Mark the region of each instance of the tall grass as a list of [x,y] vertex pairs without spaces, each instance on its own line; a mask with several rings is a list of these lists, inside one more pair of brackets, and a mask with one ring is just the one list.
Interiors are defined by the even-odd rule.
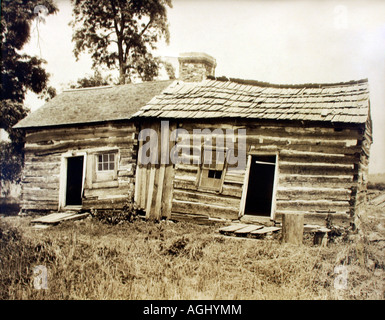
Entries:
[[[2,234],[0,250],[1,258],[1,299],[217,299],[384,299],[384,253],[383,242],[369,242],[364,236],[355,241],[336,241],[326,248],[311,245],[309,241],[303,246],[282,245],[278,239],[261,240],[225,238],[216,233],[217,226],[203,226],[184,222],[176,223],[169,222],[155,223],[140,221],[112,226],[93,219],[65,223],[42,231],[34,231],[28,226],[26,218],[9,218],[12,224],[19,224],[17,228],[2,224]],[[32,284],[32,268],[37,264],[46,265],[48,272],[48,289],[36,290]],[[349,270],[347,286],[345,290],[336,290],[334,285],[336,277],[335,266],[344,265]],[[368,231],[378,228],[376,222],[368,225]]]

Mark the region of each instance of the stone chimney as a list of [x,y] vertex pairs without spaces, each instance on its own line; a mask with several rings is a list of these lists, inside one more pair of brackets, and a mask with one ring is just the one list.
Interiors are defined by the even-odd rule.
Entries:
[[185,82],[199,82],[205,80],[209,76],[215,76],[216,60],[208,54],[197,52],[191,52],[187,53],[181,53],[179,57],[179,79]]

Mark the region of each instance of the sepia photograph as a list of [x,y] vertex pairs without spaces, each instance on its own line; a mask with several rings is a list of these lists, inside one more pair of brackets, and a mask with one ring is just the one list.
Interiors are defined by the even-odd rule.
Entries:
[[258,300],[385,300],[385,2],[380,0],[5,0],[1,1],[0,254],[0,300],[123,300],[128,302],[134,319],[152,316],[178,317],[224,315],[255,315]]

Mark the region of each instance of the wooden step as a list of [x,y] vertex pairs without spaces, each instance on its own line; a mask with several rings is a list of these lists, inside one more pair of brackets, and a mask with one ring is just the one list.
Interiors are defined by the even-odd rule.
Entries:
[[275,232],[281,230],[281,228],[279,227],[264,227],[264,228],[252,231],[249,233],[255,235],[255,234],[262,235],[260,234],[265,234],[271,232]]
[[48,215],[36,218],[31,221],[31,223],[48,224],[55,224],[59,223],[63,221],[72,220],[76,220],[86,218],[89,214],[90,213],[86,213],[80,214],[76,212],[56,212],[58,213],[53,213]]
[[251,231],[255,231],[263,228],[265,227],[258,225],[249,225],[249,226],[239,229],[234,232],[236,234],[247,234],[253,232]]
[[233,232],[240,229],[244,228],[251,225],[246,224],[235,224],[233,225],[227,226],[219,229],[219,232],[222,233],[229,232]]

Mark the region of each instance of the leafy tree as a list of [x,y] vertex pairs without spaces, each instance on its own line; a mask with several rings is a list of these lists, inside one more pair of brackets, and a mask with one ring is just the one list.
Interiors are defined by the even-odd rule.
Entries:
[[134,77],[139,77],[143,80],[151,80],[158,75],[159,63],[154,58],[150,52],[156,48],[157,42],[162,39],[169,41],[169,34],[167,18],[167,7],[172,7],[171,0],[96,0],[92,1],[82,0],[72,0],[74,20],[70,23],[74,29],[73,40],[75,44],[74,54],[78,58],[83,51],[91,54],[94,68],[102,64],[110,68],[115,67],[119,69],[119,83],[123,84],[132,81]]
[[96,69],[93,75],[84,77],[77,80],[77,84],[69,84],[72,89],[78,88],[82,88],[93,87],[110,85],[112,84],[112,80],[110,75],[103,77],[101,73],[98,69]]
[[29,41],[31,26],[33,22],[40,18],[41,10],[44,9],[44,14],[50,14],[55,13],[57,9],[52,0],[3,0],[1,3],[1,55],[0,68],[1,72],[0,95],[0,127],[8,132],[11,143],[1,142],[1,180],[16,181],[18,178],[22,163],[24,142],[24,134],[19,130],[11,129],[15,124],[27,115],[28,111],[23,104],[28,89],[38,94],[41,93],[53,94],[54,89],[48,86],[49,73],[48,75],[42,66],[45,61],[39,58],[27,55],[20,52],[24,45]]

